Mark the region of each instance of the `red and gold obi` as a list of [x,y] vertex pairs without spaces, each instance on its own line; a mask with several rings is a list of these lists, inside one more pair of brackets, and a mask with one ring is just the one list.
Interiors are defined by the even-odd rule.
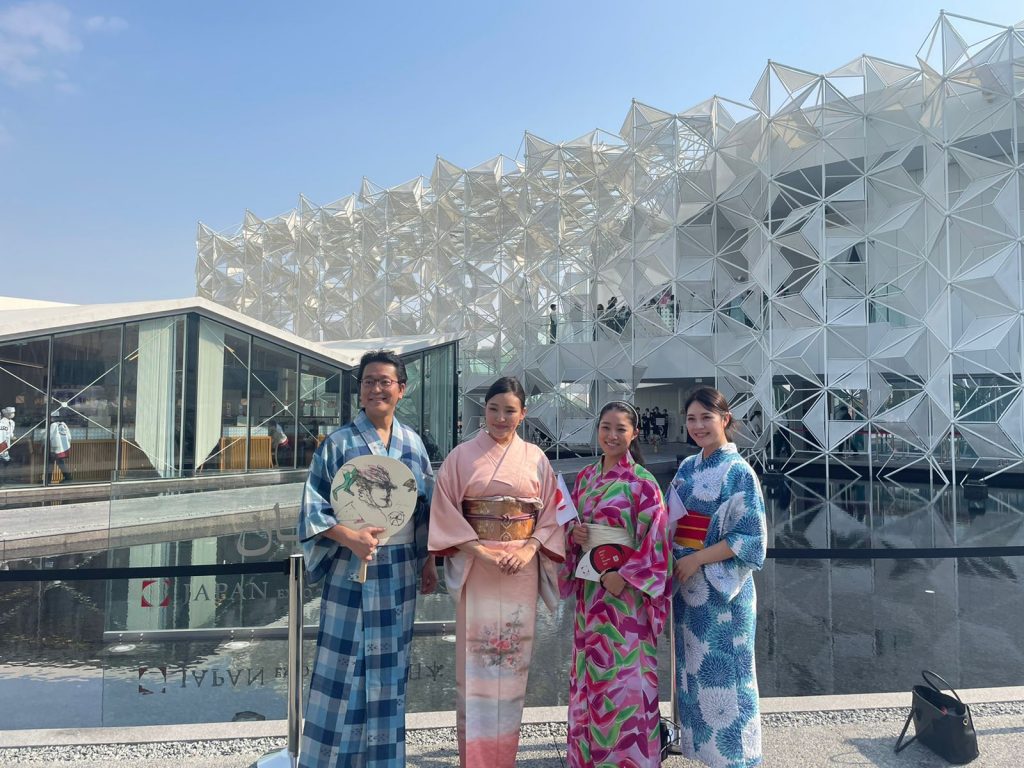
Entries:
[[509,497],[489,497],[485,498],[462,500],[462,510],[465,518],[481,540],[500,541],[504,542],[525,540],[530,538],[535,529],[537,517],[537,503]]

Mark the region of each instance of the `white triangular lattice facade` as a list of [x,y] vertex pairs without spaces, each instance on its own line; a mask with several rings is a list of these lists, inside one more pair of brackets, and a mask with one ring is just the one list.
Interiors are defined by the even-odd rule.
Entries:
[[596,132],[556,144],[527,133],[519,159],[500,157],[468,170],[438,158],[431,176],[385,190],[365,181],[360,194],[320,207],[301,197],[297,210],[266,221],[247,213],[240,231],[224,234],[199,225],[196,277],[199,295],[314,340],[443,332],[462,332],[462,382],[469,395],[501,373],[522,375],[529,388],[533,423],[561,446],[590,442],[595,409],[612,394],[631,396],[642,381],[711,380],[737,403],[756,453],[781,455],[790,470],[808,462],[868,463],[884,473],[908,466],[998,471],[1020,467],[1024,455],[1022,242],[1024,209],[1024,25],[1008,28],[942,13],[910,67],[866,56],[821,76],[770,61],[746,105],[716,97],[676,115],[634,102],[618,135]]

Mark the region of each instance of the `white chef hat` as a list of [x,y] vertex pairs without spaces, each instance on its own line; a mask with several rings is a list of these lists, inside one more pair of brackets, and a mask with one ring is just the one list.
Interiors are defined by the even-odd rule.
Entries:
[[7,406],[0,409],[0,413],[1,413],[5,416],[9,417],[15,415],[15,408],[12,406]]

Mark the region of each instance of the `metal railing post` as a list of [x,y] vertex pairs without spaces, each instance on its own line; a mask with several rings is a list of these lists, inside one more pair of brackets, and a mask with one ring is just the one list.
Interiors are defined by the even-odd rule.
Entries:
[[289,613],[288,664],[289,668],[288,689],[288,750],[297,762],[299,753],[300,731],[303,717],[302,704],[303,678],[303,654],[302,649],[303,631],[304,560],[302,554],[292,554],[289,561]]
[[295,768],[298,764],[302,718],[303,662],[302,646],[303,634],[303,619],[304,563],[302,554],[290,555],[288,574],[289,590],[287,684],[287,747],[267,754],[256,761],[252,768]]

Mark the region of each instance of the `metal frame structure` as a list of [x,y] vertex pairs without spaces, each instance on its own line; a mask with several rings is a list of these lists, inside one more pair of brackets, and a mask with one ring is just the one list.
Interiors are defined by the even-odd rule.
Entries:
[[910,66],[865,55],[822,75],[769,61],[746,104],[713,97],[677,115],[634,102],[618,135],[595,131],[571,141],[551,142],[527,133],[518,160],[500,157],[466,170],[439,157],[430,176],[385,190],[366,181],[360,193],[320,207],[300,197],[298,209],[265,221],[247,212],[241,230],[221,234],[199,224],[196,274],[198,294],[313,340],[449,331],[461,333],[461,380],[469,402],[500,373],[521,375],[531,395],[531,422],[559,448],[590,443],[594,413],[609,396],[634,396],[642,381],[711,380],[733,400],[736,416],[749,418],[745,438],[756,457],[792,473],[811,463],[890,476],[915,467],[955,482],[971,471],[985,475],[1024,468],[1024,299],[1021,270],[1024,204],[1024,24],[1009,28],[942,12]]

